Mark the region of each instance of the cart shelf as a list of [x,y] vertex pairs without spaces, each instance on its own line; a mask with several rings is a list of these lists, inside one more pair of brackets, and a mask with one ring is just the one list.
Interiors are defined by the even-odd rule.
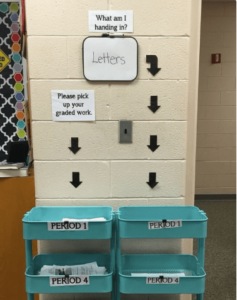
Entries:
[[[207,234],[207,218],[205,213],[196,207],[192,206],[139,206],[135,207],[120,207],[118,212],[119,226],[119,233],[121,238],[205,238]],[[176,223],[173,221],[180,222],[179,227],[171,227]],[[150,227],[148,222],[151,222]],[[165,227],[165,220],[167,224]]]
[[[112,207],[91,207],[37,207],[33,208],[30,212],[26,213],[23,219],[23,233],[24,239],[29,240],[51,240],[60,239],[64,240],[71,239],[110,239],[112,236],[112,224],[113,214]],[[64,230],[60,231],[56,230],[48,231],[48,223],[55,223],[60,225],[64,224],[62,221],[63,218],[77,219],[86,219],[97,218],[99,217],[104,217],[107,221],[93,222],[88,222],[88,230]]]
[[[174,294],[197,293],[195,294],[203,293],[205,288],[205,272],[201,267],[196,257],[192,255],[174,254],[135,254],[131,255],[121,255],[121,264],[119,267],[120,292],[130,294]],[[173,279],[173,284],[167,284],[167,278],[172,278],[176,276],[179,278],[177,285]],[[163,282],[160,274],[164,275],[164,282]],[[132,276],[133,272],[137,274],[136,276]],[[179,277],[181,272],[184,276]],[[168,277],[170,273],[173,277]],[[143,273],[149,274],[147,276]]]
[[[27,269],[25,274],[26,276],[26,288],[27,292],[32,294],[39,293],[103,293],[112,292],[112,278],[113,270],[111,264],[111,254],[89,253],[68,253],[66,254],[44,254],[38,255],[34,257],[31,264]],[[99,266],[105,266],[108,274],[98,275],[89,275],[89,285],[57,286],[50,286],[50,276],[38,275],[39,270],[41,269],[43,265],[73,265],[89,263],[96,261]],[[63,278],[66,276],[62,275],[53,275],[54,279],[56,277]]]

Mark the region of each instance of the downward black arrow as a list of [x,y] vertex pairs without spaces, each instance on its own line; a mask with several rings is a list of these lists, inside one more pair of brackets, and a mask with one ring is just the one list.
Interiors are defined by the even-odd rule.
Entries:
[[158,59],[156,55],[146,55],[146,63],[150,63],[151,64],[150,68],[146,69],[154,76],[162,69],[160,68],[158,68]]
[[83,182],[80,182],[80,173],[78,172],[73,172],[72,175],[72,181],[70,183],[76,188]]
[[158,103],[158,97],[156,96],[151,96],[150,99],[150,106],[147,107],[154,113],[161,107],[157,105]]
[[153,189],[158,183],[157,181],[156,183],[156,173],[149,173],[149,182],[146,183]]
[[75,154],[82,148],[78,147],[78,138],[71,138],[71,147],[67,147]]
[[149,147],[152,152],[153,152],[161,145],[157,145],[157,136],[155,135],[151,135],[150,138],[150,145],[147,145],[148,149]]

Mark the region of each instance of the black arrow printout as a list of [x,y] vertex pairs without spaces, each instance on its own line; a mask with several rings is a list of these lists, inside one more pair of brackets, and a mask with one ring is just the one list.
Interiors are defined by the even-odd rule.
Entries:
[[72,181],[70,182],[76,189],[82,182],[80,180],[80,173],[78,172],[73,172],[72,175]]
[[149,182],[146,183],[153,189],[159,182],[156,182],[156,173],[149,173]]
[[161,107],[159,106],[158,105],[158,97],[156,96],[151,96],[150,99],[150,106],[147,107],[154,113]]
[[78,138],[73,137],[72,139],[71,137],[71,147],[67,147],[75,154],[82,148],[78,147]]
[[157,148],[161,145],[157,145],[157,136],[155,135],[151,135],[150,138],[150,145],[147,145],[148,148],[153,152],[157,150]]
[[158,68],[158,59],[156,55],[146,55],[146,63],[150,63],[150,68],[147,68],[147,69],[154,77],[161,69],[162,68]]

